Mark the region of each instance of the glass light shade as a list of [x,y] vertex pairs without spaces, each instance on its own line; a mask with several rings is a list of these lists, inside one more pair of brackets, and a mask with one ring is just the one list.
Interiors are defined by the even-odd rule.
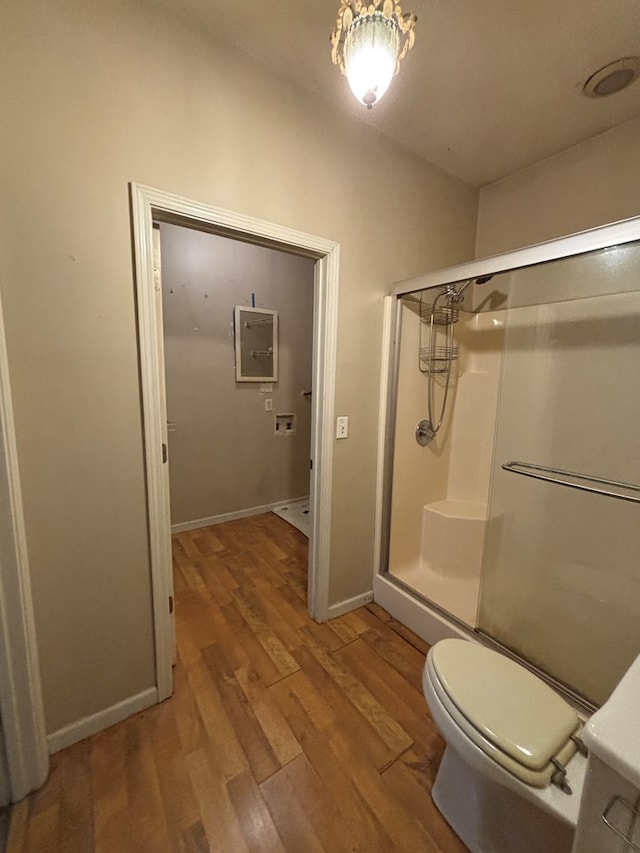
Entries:
[[379,13],[375,13],[355,19],[346,34],[344,46],[344,63],[346,74],[351,90],[358,100],[370,108],[381,99],[388,88],[397,68],[399,43],[398,28],[395,22]]

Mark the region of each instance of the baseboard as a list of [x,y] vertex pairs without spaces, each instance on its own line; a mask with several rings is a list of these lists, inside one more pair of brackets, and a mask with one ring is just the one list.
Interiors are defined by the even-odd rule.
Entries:
[[373,591],[369,591],[364,593],[329,606],[328,611],[328,619],[331,619],[356,609],[373,601]]
[[268,512],[281,505],[304,499],[304,497],[300,497],[280,500],[267,504],[223,514],[181,523],[171,525],[171,532],[176,533],[209,526]]
[[46,736],[50,754],[61,750],[85,738],[111,726],[157,703],[157,690],[154,686],[101,711],[81,719]]

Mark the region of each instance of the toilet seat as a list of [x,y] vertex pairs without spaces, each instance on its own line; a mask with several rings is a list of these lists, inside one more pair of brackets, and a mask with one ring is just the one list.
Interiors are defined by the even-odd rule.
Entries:
[[547,787],[557,769],[553,760],[564,766],[577,751],[572,737],[580,734],[580,721],[574,710],[550,688],[533,674],[505,656],[478,644],[458,639],[448,639],[439,642],[428,654],[427,669],[438,698],[461,730],[484,752],[520,780],[531,786],[541,788]]

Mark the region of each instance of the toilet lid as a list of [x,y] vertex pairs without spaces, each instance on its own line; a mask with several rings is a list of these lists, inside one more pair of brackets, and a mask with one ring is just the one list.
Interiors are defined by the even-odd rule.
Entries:
[[575,711],[557,694],[537,677],[504,655],[475,643],[456,639],[439,641],[430,651],[433,668],[443,689],[462,715],[491,743],[526,768],[540,771],[559,751],[579,726],[579,719]]

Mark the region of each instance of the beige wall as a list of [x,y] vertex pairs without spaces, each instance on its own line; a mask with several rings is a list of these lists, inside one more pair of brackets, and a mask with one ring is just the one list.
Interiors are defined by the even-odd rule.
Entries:
[[350,415],[350,439],[336,443],[333,480],[330,602],[341,601],[371,588],[382,297],[392,282],[472,257],[478,193],[401,151],[380,136],[192,27],[178,23],[154,3],[107,0],[10,1],[4,4],[0,63],[3,127],[0,156],[3,215],[0,221],[1,289],[5,312],[47,726],[49,733],[153,685],[154,675],[141,420],[127,183],[132,180],[335,240],[341,244],[336,413]]
[[528,245],[634,216],[640,215],[640,118],[639,118],[482,189],[480,195],[476,256],[482,257]]
[[[169,435],[169,453],[172,524],[190,522],[308,495],[311,427],[311,399],[302,393],[311,388],[313,333],[314,260],[174,225],[161,225],[164,342],[168,420],[176,425]],[[256,307],[278,310],[278,380],[269,394],[260,393],[261,382],[236,382],[233,319],[234,305],[250,305],[253,292]],[[273,418],[278,412],[296,414],[296,432],[292,435],[276,435]],[[273,411],[265,412],[265,399],[272,401]]]

